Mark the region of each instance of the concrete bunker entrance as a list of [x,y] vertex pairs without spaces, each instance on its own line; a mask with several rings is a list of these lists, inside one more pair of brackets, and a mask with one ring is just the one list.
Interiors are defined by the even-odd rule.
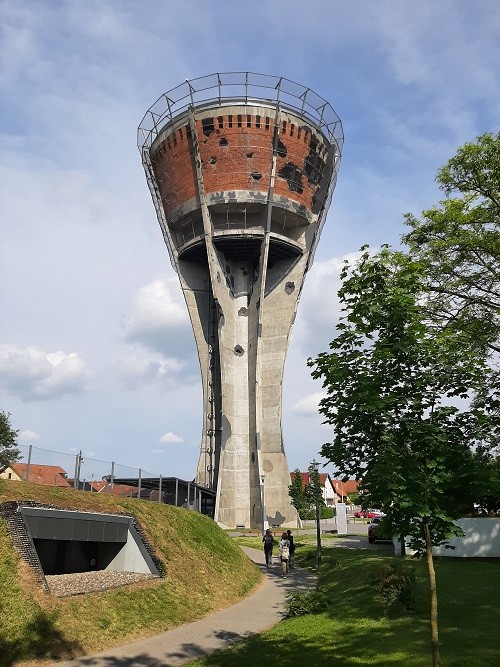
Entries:
[[159,576],[159,573],[137,530],[131,517],[116,515],[105,515],[74,511],[42,508],[21,507],[18,509],[33,541],[44,575],[70,574],[102,570],[122,572],[134,572]]

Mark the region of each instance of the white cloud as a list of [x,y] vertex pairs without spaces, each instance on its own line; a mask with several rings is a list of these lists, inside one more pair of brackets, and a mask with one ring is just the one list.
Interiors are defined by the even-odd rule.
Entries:
[[166,432],[159,440],[160,442],[169,443],[181,443],[183,442],[183,438],[171,432]]
[[163,454],[164,452],[164,450],[162,449],[155,449],[151,450],[151,453],[156,454]]
[[321,399],[325,398],[326,394],[323,392],[316,392],[299,399],[292,407],[292,411],[296,414],[304,416],[314,416],[318,415],[319,403]]
[[298,346],[307,356],[314,356],[319,352],[327,350],[329,342],[333,339],[336,325],[340,315],[340,305],[337,293],[340,286],[340,273],[346,259],[352,265],[361,254],[356,252],[322,262],[316,262],[306,276],[305,284],[303,289],[296,322],[294,326],[293,344]]
[[32,441],[37,440],[39,439],[39,435],[34,431],[30,430],[24,430],[19,432],[19,438],[22,440]]
[[36,346],[31,346],[24,348],[4,344],[0,346],[0,381],[4,386],[8,393],[19,396],[23,401],[31,401],[55,399],[65,395],[83,391],[86,387],[91,374],[84,360],[79,357],[77,353],[66,354],[62,351],[48,353]]
[[[126,311],[123,323],[126,341],[137,342],[153,351],[175,356],[185,356],[187,349],[191,350],[194,344],[187,309],[181,294],[177,276],[169,278],[158,278],[139,289],[135,295]],[[186,348],[186,338],[191,344],[191,348]]]
[[139,350],[131,354],[116,355],[112,358],[110,365],[121,378],[129,389],[134,389],[143,384],[149,384],[157,382],[163,383],[169,386],[173,381],[180,382],[179,376],[185,367],[185,364],[174,358],[166,358],[157,353],[150,353]]

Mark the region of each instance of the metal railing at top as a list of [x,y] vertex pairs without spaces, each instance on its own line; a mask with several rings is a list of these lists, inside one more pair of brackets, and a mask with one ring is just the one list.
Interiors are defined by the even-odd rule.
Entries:
[[164,126],[190,107],[200,107],[232,102],[236,104],[261,103],[282,107],[293,111],[315,125],[337,149],[339,159],[342,151],[344,136],[340,119],[329,103],[309,88],[283,77],[249,72],[220,72],[186,81],[163,94],[147,111],[139,125],[137,139],[139,149],[143,155],[148,150]]

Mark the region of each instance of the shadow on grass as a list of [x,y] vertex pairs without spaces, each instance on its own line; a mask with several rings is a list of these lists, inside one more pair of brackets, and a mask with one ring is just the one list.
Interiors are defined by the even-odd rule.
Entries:
[[52,614],[39,609],[24,627],[22,637],[11,639],[0,632],[0,664],[4,667],[9,667],[21,661],[48,659],[59,660],[73,657],[82,651],[81,646],[76,642],[67,640],[55,625],[57,614]]

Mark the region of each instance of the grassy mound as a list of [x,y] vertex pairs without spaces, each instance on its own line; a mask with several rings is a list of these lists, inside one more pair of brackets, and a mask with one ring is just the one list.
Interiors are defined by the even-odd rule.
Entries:
[[212,520],[196,512],[142,500],[115,497],[25,483],[0,481],[0,503],[10,501],[33,500],[66,509],[108,513],[130,513],[136,517],[165,569],[164,578],[83,596],[56,599],[44,593],[35,581],[33,574],[14,549],[4,522],[0,520],[0,646],[1,664],[6,666],[32,660],[55,660],[91,652],[159,633],[235,603],[261,579],[260,571]]

